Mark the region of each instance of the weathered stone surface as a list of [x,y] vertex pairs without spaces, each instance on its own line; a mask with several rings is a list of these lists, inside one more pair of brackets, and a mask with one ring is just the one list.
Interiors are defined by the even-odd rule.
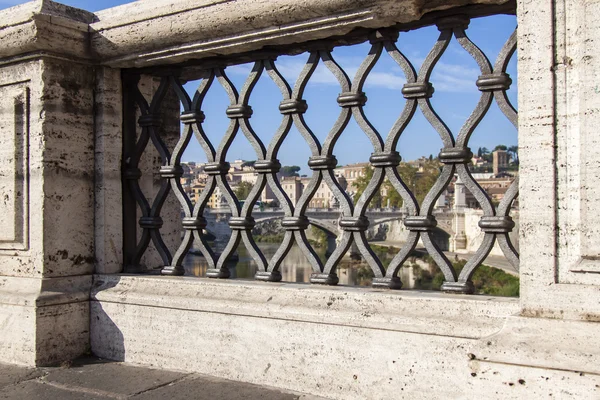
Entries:
[[8,186],[7,180],[13,180],[14,191],[2,191],[9,197],[2,214],[8,230],[0,243],[0,324],[2,330],[0,360],[27,365],[44,365],[80,355],[89,348],[89,291],[94,262],[93,175],[93,71],[92,67],[48,59],[42,59],[1,67],[0,86],[3,92],[2,141],[12,145],[14,157],[9,152],[3,153],[0,185]]
[[[479,338],[498,332],[506,315],[516,311],[516,304],[510,300],[497,302],[480,296],[468,297],[403,293],[345,288],[326,289],[290,284],[255,284],[236,282],[217,282],[201,279],[119,277],[103,276],[94,290],[92,306],[92,350],[103,357],[161,367],[195,371],[225,378],[301,391],[334,398],[369,398],[374,392],[382,397],[429,398],[436,396],[459,399],[460,387],[467,384],[468,373],[462,378],[449,371],[467,371],[467,348]],[[427,383],[422,380],[423,376],[436,377]],[[161,304],[166,308],[155,308],[153,304]]]
[[2,327],[2,335],[0,335],[0,347],[2,351],[0,355],[0,361],[8,363],[35,366],[36,342],[36,338],[35,334],[36,328],[36,324],[35,311],[33,307],[26,307],[4,304],[0,304],[0,327]]
[[246,400],[273,399],[322,400],[323,398],[305,394],[287,391],[284,392],[270,387],[260,386],[225,380],[203,375],[146,368],[88,357],[55,367],[34,369],[10,365],[0,364],[0,398],[21,399],[123,399],[127,398],[140,399],[224,399],[229,400],[242,399]]
[[2,152],[2,163],[0,167],[0,184],[4,189],[12,185],[13,191],[3,190],[4,201],[8,195],[2,214],[3,226],[8,226],[0,241],[0,276],[41,276],[43,269],[43,250],[39,245],[43,239],[43,226],[41,218],[32,218],[31,214],[43,209],[44,198],[42,189],[43,183],[43,170],[41,145],[43,132],[41,108],[40,102],[43,97],[42,64],[39,60],[0,68],[0,81],[2,100],[2,118],[0,136],[3,143],[15,145]]
[[444,335],[451,331],[454,336],[476,338],[490,335],[501,329],[507,315],[518,314],[519,307],[516,299],[473,296],[446,295],[441,293],[405,291],[401,292],[347,287],[323,288],[301,284],[244,282],[238,281],[221,282],[207,279],[101,275],[97,276],[92,291],[92,299],[102,302],[133,304],[144,306],[152,306],[158,303],[169,308],[264,318],[271,318],[329,324],[337,323],[373,329],[381,329],[438,335]]
[[43,375],[43,372],[39,369],[23,367],[12,365],[0,364],[0,390],[10,385],[13,385],[17,383],[37,378]]
[[598,264],[595,247],[598,237],[597,208],[597,162],[593,161],[597,142],[598,96],[594,93],[600,68],[594,55],[598,19],[597,2],[555,2],[544,3],[519,1],[518,59],[519,77],[520,236],[521,264],[521,302],[524,314],[530,316],[600,321],[600,276],[596,271]]
[[94,198],[94,105],[93,90],[94,75],[92,67],[45,59],[43,67],[44,90],[40,113],[43,113],[43,187],[44,203],[42,218],[44,229],[43,235],[44,257],[44,276],[63,276],[88,274],[92,273],[94,264],[94,228],[93,224]]
[[[239,53],[258,50],[266,46],[285,45],[346,34],[357,28],[378,28],[417,20],[426,13],[449,8],[449,4],[441,1],[406,0],[402,1],[377,0],[359,1],[335,0],[299,2],[288,0],[278,2],[276,8],[271,1],[252,0],[231,2],[207,0],[202,2],[185,0],[174,2],[136,2],[97,13],[98,22],[91,24],[93,51],[110,65],[125,66],[172,63],[218,55]],[[475,4],[504,4],[506,0],[463,0],[453,2],[452,6]]]
[[[93,291],[92,314],[92,350],[104,357],[149,365],[200,372],[225,378],[291,389],[336,398],[367,398],[375,392],[382,397],[401,394],[400,398],[461,398],[466,387],[489,398],[515,398],[525,392],[546,396],[567,391],[570,386],[580,381],[583,386],[572,393],[589,394],[595,393],[599,372],[592,360],[598,359],[596,323],[510,317],[514,305],[479,296],[449,296],[408,292],[383,292],[346,288],[324,289],[294,284],[252,284],[236,282],[217,282],[203,279],[101,276]],[[568,381],[555,385],[559,369],[570,371],[563,376]],[[530,392],[523,389],[519,379],[530,383]],[[588,378],[577,378],[576,372],[585,374]],[[166,307],[157,309],[153,305],[158,303]],[[564,398],[578,398],[575,394]]]
[[88,393],[77,391],[73,391],[66,389],[57,387],[38,381],[28,381],[3,389],[0,393],[0,398],[7,399],[17,399],[40,400],[54,399],[69,400],[99,400],[114,399],[113,396],[104,395],[96,393]]
[[235,383],[209,377],[197,377],[191,376],[176,385],[168,385],[149,392],[131,397],[137,400],[160,400],[164,399],[179,400],[186,400],[190,399],[201,400],[226,399],[231,400],[298,400],[299,396],[295,394],[285,393],[269,389],[254,385],[239,383]]
[[504,327],[496,334],[479,341],[469,350],[474,359],[509,365],[523,365],[545,369],[561,369],[595,375],[600,379],[600,365],[594,361],[600,358],[600,339],[597,334],[597,323],[576,321],[569,321],[538,318],[508,317]]
[[[0,184],[7,186],[11,179],[16,190],[2,192],[8,197],[2,218],[10,228],[0,242],[0,274],[7,276],[42,276],[46,277],[88,274],[93,271],[93,144],[93,81],[92,68],[54,60],[41,60],[1,68],[0,79],[5,108],[12,104],[3,121],[3,142],[14,143],[14,156],[6,153],[0,176]],[[18,117],[8,122],[12,113]]]
[[345,34],[359,28],[375,29],[401,23],[414,22],[427,13],[446,9],[452,6],[505,4],[509,0],[454,0],[451,5],[441,1],[407,0],[400,1],[382,0],[366,0],[360,1],[338,0],[299,2],[290,0],[280,1],[275,8],[272,2],[261,0],[228,1],[208,0],[201,2],[187,0],[171,1],[134,2],[92,14],[46,0],[41,0],[0,11],[1,20],[0,39],[5,44],[0,52],[0,57],[9,57],[37,51],[50,54],[96,60],[105,65],[123,67],[165,64],[218,55],[229,55],[258,50],[267,46],[286,45]]
[[[481,393],[481,397],[492,399],[509,399],[519,400],[525,398],[540,399],[544,398],[573,399],[597,399],[600,395],[600,376],[593,374],[589,374],[577,371],[570,371],[536,368],[519,365],[488,362],[484,360],[472,360],[469,364],[470,369],[468,383],[464,392],[470,394]],[[464,398],[477,398],[466,394]]]
[[[455,371],[466,371],[468,360],[466,349],[469,339],[370,329],[337,324],[318,324],[267,318],[256,318],[223,314],[94,302],[93,307],[94,328],[93,337],[93,351],[101,356],[165,368],[176,368],[230,379],[306,392],[322,396],[343,399],[368,398],[375,393],[382,398],[397,398],[399,392],[407,399],[429,399],[433,397],[458,398],[467,382],[468,374],[460,375]],[[174,337],[186,339],[168,347]],[[436,378],[423,381],[423,377]],[[149,346],[154,352],[145,351]]]
[[600,180],[598,176],[600,147],[597,131],[600,102],[600,86],[597,78],[600,73],[600,62],[596,56],[599,46],[597,34],[600,20],[597,16],[600,11],[600,3],[567,1],[557,6],[556,20],[561,22],[557,29],[555,74],[557,82],[556,114],[558,118],[556,127],[557,165],[566,167],[557,169],[557,193],[558,279],[560,283],[589,284],[600,285],[600,214],[597,209],[600,202]]
[[117,395],[128,396],[148,391],[157,387],[163,386],[185,377],[184,373],[139,367],[111,362],[88,362],[84,359],[82,363],[76,362],[69,368],[53,369],[44,377],[44,381],[49,383],[67,387],[74,387],[93,392],[98,392],[102,391]]
[[42,307],[0,304],[0,324],[2,328],[0,361],[23,365],[48,365],[61,361],[75,358],[86,352],[89,347],[89,301],[54,305]]
[[117,69],[101,68],[96,71],[96,87],[94,100],[96,109],[95,126],[95,206],[94,210],[95,224],[95,271],[99,273],[116,273],[121,272],[123,263],[122,244],[123,244],[121,163],[122,153],[122,94],[121,71]]
[[0,192],[2,196],[0,203],[0,249],[7,250],[27,250],[29,246],[29,178],[28,150],[29,144],[29,90],[26,84],[19,82],[0,87],[0,129],[3,146],[0,150],[0,163],[2,170],[0,174]]
[[28,365],[47,365],[67,357],[77,357],[89,348],[89,289],[91,281],[91,276],[46,279],[7,277],[0,277],[0,326],[2,330],[0,337],[0,361]]
[[19,56],[34,52],[43,52],[57,55],[80,58],[89,58],[89,49],[87,45],[88,31],[88,24],[96,19],[92,13],[47,0],[30,1],[30,2],[0,11],[0,35],[3,45],[0,51],[0,57],[4,62],[8,57]]

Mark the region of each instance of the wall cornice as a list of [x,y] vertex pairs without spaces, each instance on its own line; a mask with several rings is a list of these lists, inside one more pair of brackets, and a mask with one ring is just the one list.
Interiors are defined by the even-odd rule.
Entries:
[[411,0],[315,0],[300,2],[293,0],[278,0],[276,8],[269,0],[176,0],[138,1],[98,12],[94,14],[46,0],[37,0],[19,6],[0,11],[0,39],[3,44],[0,54],[0,59],[35,52],[47,52],[91,60],[109,67],[144,67],[185,62],[194,59],[228,56],[266,49],[293,47],[301,43],[345,35],[356,31],[416,23],[428,14],[456,7],[470,7],[477,13],[487,13],[481,6],[496,6],[495,12],[514,9],[514,0],[463,0],[441,1]]
[[366,328],[473,339],[477,339],[494,334],[501,330],[508,316],[518,314],[520,310],[518,299],[483,296],[467,296],[445,294],[438,292],[390,291],[339,286],[322,288],[300,284],[227,281],[180,277],[174,278],[158,276],[95,275],[91,296],[92,301],[195,311],[324,324],[336,324]]

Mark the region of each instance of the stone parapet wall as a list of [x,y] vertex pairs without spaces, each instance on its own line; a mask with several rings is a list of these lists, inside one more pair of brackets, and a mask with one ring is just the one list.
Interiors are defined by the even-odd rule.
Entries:
[[597,323],[520,318],[518,300],[417,292],[391,292],[344,287],[326,289],[298,284],[273,284],[209,281],[191,278],[121,277],[113,275],[98,275],[92,291],[92,351],[100,357],[205,374],[295,390],[335,399],[405,398],[410,399],[517,399],[525,397],[592,398],[597,395],[600,376],[597,364],[588,362],[598,357]]

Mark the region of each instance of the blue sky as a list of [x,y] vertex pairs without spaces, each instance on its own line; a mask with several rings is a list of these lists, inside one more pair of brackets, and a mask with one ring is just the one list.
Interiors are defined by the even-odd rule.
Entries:
[[[431,101],[435,109],[455,135],[478,102],[480,94],[475,84],[480,71],[472,57],[454,40],[434,70],[431,79],[436,91]],[[365,91],[369,99],[365,107],[365,115],[384,138],[402,110],[405,101],[400,91],[404,82],[404,74],[385,52],[366,81]],[[324,139],[340,112],[336,100],[341,88],[331,73],[320,65],[303,95],[310,106],[304,118],[318,138]],[[250,123],[266,145],[282,120],[277,108],[282,95],[265,72],[249,100],[255,112]],[[499,51],[516,26],[516,18],[512,16],[496,16],[472,20],[468,35],[480,47],[493,63]],[[418,110],[401,138],[397,149],[405,161],[439,153],[443,142]],[[489,112],[471,138],[470,147],[475,153],[480,146],[492,149],[496,144],[517,145],[517,131],[499,110],[494,102]],[[367,161],[373,147],[353,119],[336,145],[335,152],[340,164],[344,164]],[[208,93],[203,110],[207,116],[203,127],[216,146],[229,122],[224,113],[229,102],[223,89],[216,82]],[[438,37],[439,32],[434,26],[400,34],[397,46],[409,59],[417,70]],[[311,152],[297,130],[293,128],[278,154],[283,165],[301,165],[303,173],[309,173],[306,163]],[[371,47],[367,44],[335,48],[333,56],[351,78]],[[294,57],[279,57],[276,65],[292,87],[308,55],[302,54]],[[254,150],[240,131],[227,155],[229,160],[240,159],[253,160],[257,158]],[[106,8],[129,2],[116,0],[67,0],[62,3],[92,11]],[[240,90],[252,66],[252,64],[228,67],[226,73]],[[199,145],[193,140],[183,157],[184,161],[204,161],[205,157]],[[516,54],[511,61],[508,72],[516,83]],[[16,0],[0,0],[0,9],[25,2]],[[517,86],[513,84],[508,96],[516,108]],[[191,93],[195,90],[196,82],[186,84],[186,89]]]

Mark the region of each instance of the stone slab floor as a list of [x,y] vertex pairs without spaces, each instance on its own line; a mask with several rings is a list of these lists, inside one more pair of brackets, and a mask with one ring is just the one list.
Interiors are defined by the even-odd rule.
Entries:
[[243,400],[321,400],[318,397],[289,392],[283,392],[278,389],[225,380],[202,375],[139,367],[123,363],[107,361],[95,358],[85,358],[58,367],[40,368],[30,368],[0,364],[0,399],[55,400],[135,399],[144,400]]

